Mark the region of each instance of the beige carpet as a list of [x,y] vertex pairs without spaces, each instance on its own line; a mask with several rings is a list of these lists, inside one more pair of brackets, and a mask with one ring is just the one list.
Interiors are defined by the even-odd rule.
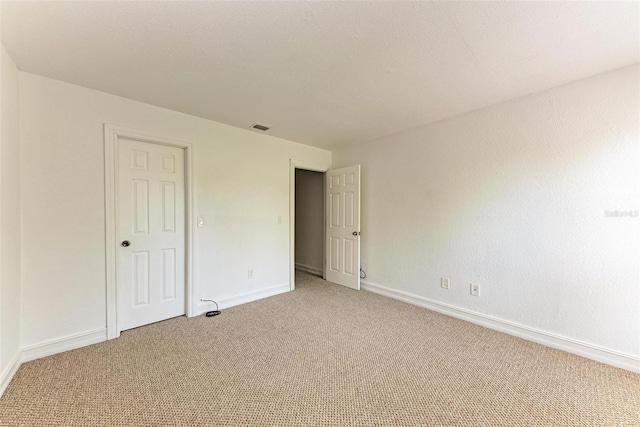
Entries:
[[355,292],[299,272],[296,291],[229,309],[216,318],[177,318],[125,332],[121,338],[24,364],[0,401],[0,425],[9,426],[447,426],[640,426],[640,376],[363,291]]

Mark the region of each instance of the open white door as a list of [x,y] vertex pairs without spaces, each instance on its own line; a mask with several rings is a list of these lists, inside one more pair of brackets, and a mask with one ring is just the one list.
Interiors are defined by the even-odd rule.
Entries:
[[360,290],[360,164],[340,169],[330,170],[326,173],[326,207],[327,211],[326,220],[326,280],[358,290]]

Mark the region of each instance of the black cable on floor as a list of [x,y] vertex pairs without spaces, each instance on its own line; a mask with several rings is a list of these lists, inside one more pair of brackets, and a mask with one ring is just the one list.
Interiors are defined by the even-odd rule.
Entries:
[[216,306],[216,310],[206,312],[205,315],[207,317],[212,317],[221,314],[221,312],[219,309],[219,307],[216,301],[207,299],[201,299],[201,301],[206,302],[213,302]]

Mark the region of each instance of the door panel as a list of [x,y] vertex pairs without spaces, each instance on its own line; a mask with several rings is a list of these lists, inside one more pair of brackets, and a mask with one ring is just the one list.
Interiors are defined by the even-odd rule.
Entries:
[[[119,138],[118,143],[118,208],[117,212],[118,242],[117,270],[118,330],[124,330],[185,314],[185,196],[184,151],[179,148]],[[131,243],[127,247],[120,245],[124,240]]]
[[137,307],[149,304],[149,254],[148,250],[143,252],[135,252],[132,254],[133,276],[133,282],[132,284],[134,291],[133,307]]
[[344,257],[343,264],[344,267],[343,270],[345,274],[352,275],[354,274],[354,266],[355,262],[354,257],[354,239],[349,238],[345,238],[343,241],[344,245],[343,256]]
[[326,275],[326,280],[355,289],[360,288],[360,174],[360,165],[327,171],[327,210],[326,233],[327,238],[326,253],[327,264]]
[[148,233],[148,224],[149,218],[148,213],[149,207],[148,192],[149,182],[146,180],[132,180],[133,215],[133,224],[134,224],[132,232],[138,235]]
[[175,199],[175,182],[161,182],[163,202],[162,205],[162,231],[167,232],[175,232],[175,214],[176,210]]

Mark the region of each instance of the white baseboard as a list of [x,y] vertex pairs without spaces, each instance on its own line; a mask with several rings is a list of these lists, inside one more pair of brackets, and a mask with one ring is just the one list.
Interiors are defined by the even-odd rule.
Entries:
[[26,362],[66,351],[105,341],[107,338],[107,333],[106,328],[100,328],[94,330],[83,332],[25,347],[22,350],[22,362]]
[[[289,283],[285,283],[267,288],[238,295],[217,300],[219,308],[224,309],[269,297],[288,292],[290,291],[290,287]],[[208,311],[215,309],[215,304],[209,303],[198,305],[196,312],[196,315],[200,315]]]
[[[84,332],[24,347],[18,351],[5,370],[1,373],[0,382],[0,396],[1,396],[22,363],[97,343],[102,342],[107,340],[107,328],[100,328],[93,330]],[[231,297],[221,299],[218,301],[220,309],[227,308],[268,297],[291,291],[289,283],[283,284]],[[213,309],[214,304],[205,304],[198,307],[197,315],[202,314],[209,310]]]
[[640,373],[640,358],[635,356],[602,347],[516,323],[451,305],[402,291],[396,290],[366,281],[361,281],[361,289],[415,305],[476,324],[550,347],[558,349],[633,372]]
[[296,269],[318,276],[323,277],[323,271],[322,269],[307,265],[298,263],[295,264],[295,269]]
[[22,359],[22,350],[17,350],[8,365],[0,375],[0,397],[1,397],[16,373],[21,365]]
[[44,342],[24,347],[16,352],[10,363],[0,377],[0,397],[2,395],[18,370],[22,363],[82,347],[107,340],[106,328],[100,328]]

